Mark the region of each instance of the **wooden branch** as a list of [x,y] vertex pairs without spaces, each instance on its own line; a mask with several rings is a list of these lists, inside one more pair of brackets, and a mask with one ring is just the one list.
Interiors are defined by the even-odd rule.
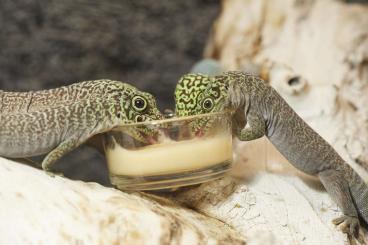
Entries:
[[0,244],[174,244],[225,244],[244,244],[243,238],[229,226],[215,219],[210,218],[178,205],[166,199],[140,193],[128,194],[111,188],[107,188],[94,183],[86,183],[79,181],[73,181],[60,177],[50,177],[42,171],[14,162],[0,158]]

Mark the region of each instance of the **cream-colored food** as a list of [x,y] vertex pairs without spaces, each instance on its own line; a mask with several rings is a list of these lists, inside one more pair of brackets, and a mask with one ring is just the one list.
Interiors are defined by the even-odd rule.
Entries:
[[204,139],[195,139],[177,142],[172,141],[145,147],[135,150],[127,150],[117,144],[113,149],[107,149],[106,154],[110,173],[116,175],[126,175],[135,176],[150,175],[174,173],[199,169],[218,164],[232,159],[232,139],[230,133],[218,136]]

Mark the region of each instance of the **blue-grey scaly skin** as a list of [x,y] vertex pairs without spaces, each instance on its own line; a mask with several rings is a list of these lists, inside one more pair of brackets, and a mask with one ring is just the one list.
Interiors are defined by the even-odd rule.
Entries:
[[[297,115],[281,96],[270,86],[256,76],[240,72],[226,72],[221,75],[212,77],[198,74],[187,74],[181,78],[175,90],[176,110],[177,116],[185,116],[225,110],[233,110],[233,134],[243,141],[247,141],[259,138],[265,134],[275,146],[295,167],[308,174],[318,176],[333,200],[337,203],[344,213],[343,217],[334,220],[335,224],[345,223],[348,232],[353,236],[359,227],[359,217],[368,224],[368,186],[359,176],[338,154],[328,143]],[[202,128],[204,125],[199,125],[195,128]]]
[[[78,83],[56,89],[26,93],[6,92],[0,92],[0,155],[11,158],[19,158],[33,156],[48,153],[42,163],[42,169],[49,171],[52,164],[64,155],[95,135],[109,131],[117,127],[136,122],[148,121],[163,118],[157,107],[155,99],[151,94],[143,92],[128,84],[117,81],[105,80],[98,80]],[[144,141],[146,136],[155,133],[144,127],[125,132],[137,140]]]

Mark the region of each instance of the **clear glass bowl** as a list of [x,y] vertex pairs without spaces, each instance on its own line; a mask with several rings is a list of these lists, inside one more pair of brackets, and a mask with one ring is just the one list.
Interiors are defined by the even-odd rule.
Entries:
[[[194,116],[173,118],[142,123],[129,124],[118,129],[107,133],[104,138],[104,146],[107,160],[111,183],[118,188],[124,190],[147,190],[168,189],[201,183],[221,177],[231,168],[232,160],[232,145],[231,118],[228,112],[213,113]],[[148,129],[150,133],[141,134],[145,142],[136,140],[131,136],[133,132],[144,128]]]

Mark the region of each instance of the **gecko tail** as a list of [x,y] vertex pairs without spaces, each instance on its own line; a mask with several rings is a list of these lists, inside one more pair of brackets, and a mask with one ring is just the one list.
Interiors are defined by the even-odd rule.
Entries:
[[368,226],[368,186],[360,176],[359,176],[354,170],[352,174],[353,180],[349,182],[349,188],[354,201],[354,203],[358,211],[359,216],[364,220],[367,226]]

